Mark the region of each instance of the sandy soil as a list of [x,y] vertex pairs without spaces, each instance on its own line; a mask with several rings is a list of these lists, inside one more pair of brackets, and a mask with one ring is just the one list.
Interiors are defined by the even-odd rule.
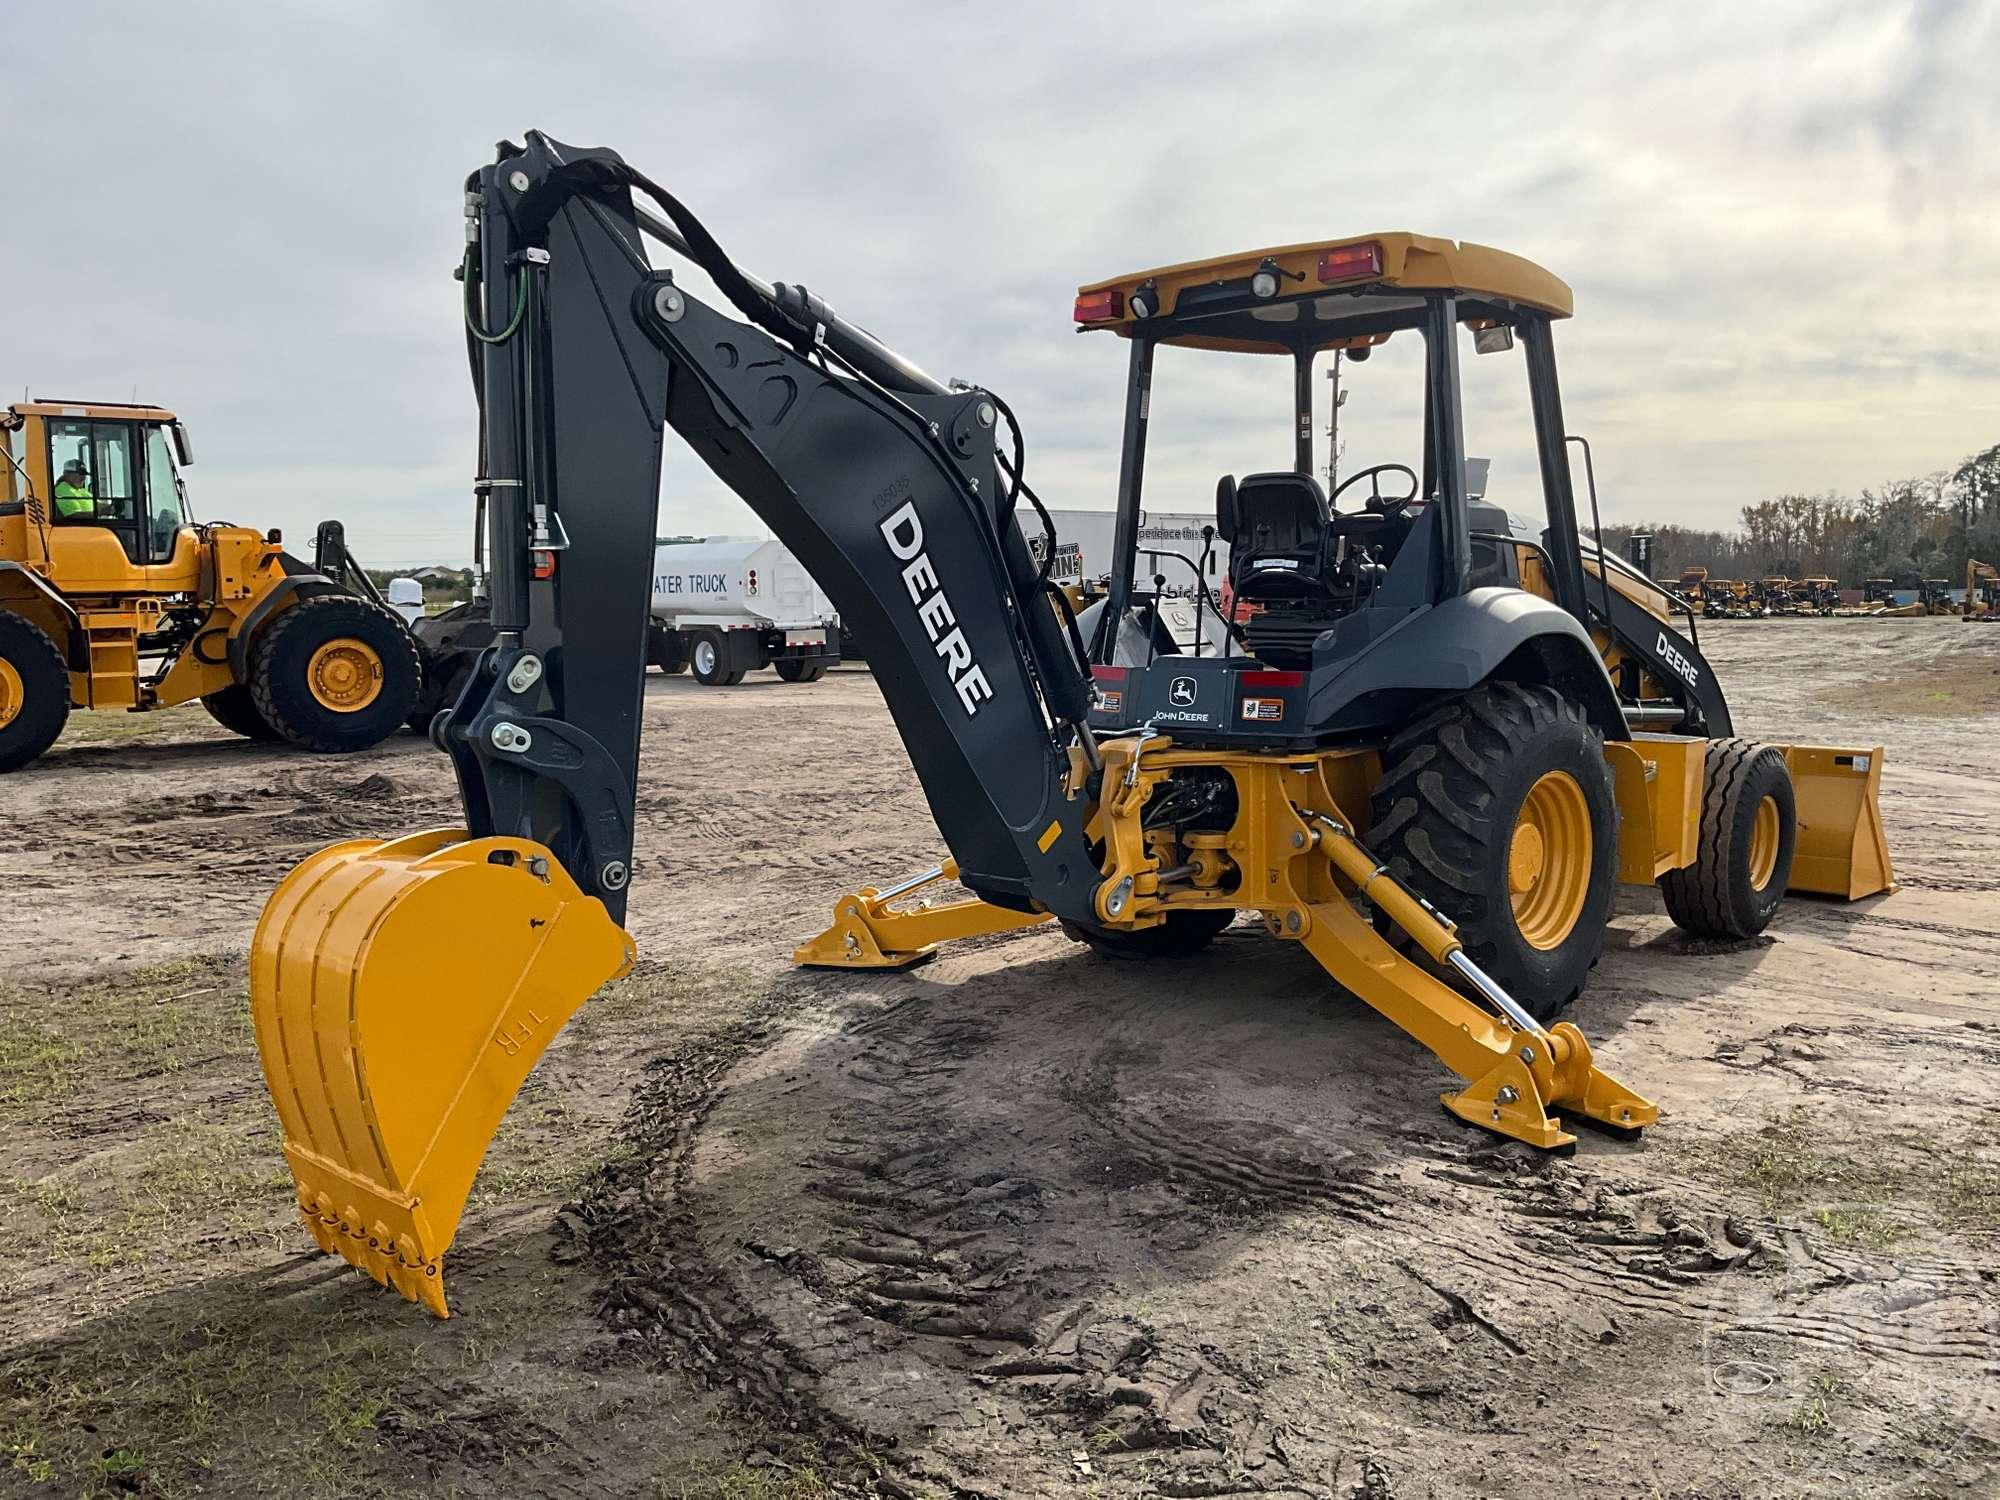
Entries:
[[1575,1013],[1605,1065],[1664,1105],[1661,1124],[1634,1147],[1594,1138],[1559,1162],[1462,1130],[1437,1108],[1444,1070],[1291,949],[1239,927],[1194,962],[1111,964],[1043,930],[969,944],[906,976],[804,975],[782,966],[842,890],[931,864],[937,839],[866,674],[717,691],[652,677],[631,926],[648,967],[584,1011],[543,1062],[488,1164],[449,1270],[457,1318],[438,1326],[307,1251],[295,1229],[241,1011],[241,951],[269,885],[310,848],[450,821],[456,804],[443,760],[413,738],[336,761],[235,742],[188,714],[75,731],[42,766],[1,782],[12,920],[0,929],[0,1200],[25,1247],[0,1274],[0,1489],[795,1495],[831,1493],[1778,1496],[2000,1494],[2000,1110],[1982,1084],[2000,1049],[2000,631],[1924,620],[1713,622],[1701,634],[1750,735],[1886,749],[1883,811],[1902,889],[1855,906],[1790,901],[1763,942],[1727,947],[1683,941],[1648,890],[1623,893],[1600,972]]

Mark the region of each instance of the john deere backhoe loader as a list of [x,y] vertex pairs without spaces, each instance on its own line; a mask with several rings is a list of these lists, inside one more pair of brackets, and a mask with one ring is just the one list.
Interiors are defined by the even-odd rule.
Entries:
[[154,406],[37,401],[13,405],[0,414],[0,771],[12,771],[40,756],[59,737],[71,708],[143,711],[199,700],[225,728],[255,739],[286,739],[315,750],[355,750],[375,743],[402,725],[420,688],[417,645],[349,556],[337,521],[320,526],[312,565],[283,551],[278,534],[192,520],[181,470],[192,460],[186,430],[171,412]]
[[[1573,1145],[1572,1121],[1636,1135],[1656,1107],[1601,1069],[1577,1027],[1557,1019],[1598,958],[1615,882],[1659,883],[1673,918],[1694,932],[1743,936],[1763,928],[1788,887],[1855,898],[1890,883],[1876,804],[1880,750],[1768,746],[1736,738],[1720,686],[1650,580],[1579,542],[1551,334],[1572,298],[1554,275],[1499,250],[1406,234],[1376,234],[1171,266],[1084,287],[1076,323],[1127,341],[1127,393],[1108,593],[1077,617],[1048,574],[1060,544],[1024,477],[1021,430],[993,392],[936,382],[803,289],[748,277],[683,205],[613,154],[531,135],[467,181],[466,314],[484,436],[475,490],[489,499],[493,644],[431,728],[458,774],[466,826],[332,846],[294,869],[270,899],[254,939],[251,979],[257,1035],[305,1222],[320,1244],[444,1315],[442,1260],[490,1135],[535,1060],[583,999],[633,962],[622,920],[628,892],[651,539],[664,429],[671,427],[809,566],[856,628],[951,857],[913,880],[844,897],[799,962],[858,968],[911,965],[946,939],[1052,921],[1107,954],[1145,959],[1190,954],[1248,911],[1468,1080],[1443,1101],[1462,1120],[1547,1149]],[[1161,628],[1136,563],[1155,354],[1168,348],[1244,350],[1293,362],[1290,466],[1220,480],[1215,501],[1235,594],[1263,607],[1192,653]],[[1422,341],[1424,418],[1409,457],[1353,474],[1329,502],[1312,476],[1311,365],[1327,349],[1364,350],[1393,337]],[[1459,346],[1523,345],[1546,518],[1539,527],[1467,500],[1461,428]],[[711,306],[649,261],[644,235],[705,270],[729,308]],[[907,910],[895,901],[948,877],[974,898]]]

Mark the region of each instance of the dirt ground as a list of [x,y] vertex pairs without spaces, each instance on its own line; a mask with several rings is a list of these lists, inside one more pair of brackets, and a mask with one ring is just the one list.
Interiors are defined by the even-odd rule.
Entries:
[[443,759],[415,737],[335,760],[230,740],[197,712],[79,722],[44,763],[0,782],[8,910],[0,950],[0,1493],[809,1497],[836,1494],[1762,1497],[2000,1495],[2000,1105],[1986,1084],[2000,1050],[2000,631],[1943,620],[1714,622],[1701,633],[1750,735],[1886,749],[1882,807],[1901,889],[1852,906],[1798,898],[1755,944],[1690,944],[1645,889],[1621,894],[1602,967],[1574,1014],[1607,1068],[1663,1104],[1662,1122],[1635,1146],[1592,1137],[1561,1161],[1465,1131],[1437,1107],[1450,1075],[1291,948],[1239,926],[1196,961],[1156,966],[1110,963],[1043,929],[967,944],[906,975],[807,975],[784,962],[843,890],[933,863],[936,835],[866,672],[721,691],[650,677],[631,924],[642,967],[582,1010],[544,1059],[500,1134],[446,1270],[456,1316],[440,1324],[310,1248],[292,1204],[246,1018],[243,953],[261,901],[284,869],[321,844],[451,822],[456,802]]

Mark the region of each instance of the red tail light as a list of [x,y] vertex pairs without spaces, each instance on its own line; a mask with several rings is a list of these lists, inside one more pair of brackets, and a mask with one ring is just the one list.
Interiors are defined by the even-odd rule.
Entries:
[[1267,670],[1246,672],[1240,675],[1239,681],[1242,686],[1250,688],[1289,688],[1301,686],[1306,678],[1304,672],[1293,670]]
[[532,572],[535,580],[546,580],[552,578],[556,571],[556,556],[552,550],[535,549],[532,553]]
[[1382,251],[1379,242],[1367,242],[1362,244],[1341,247],[1322,253],[1318,261],[1317,274],[1319,282],[1326,283],[1379,275],[1382,270]]
[[1128,675],[1128,668],[1102,664],[1093,664],[1091,671],[1094,680],[1102,682],[1115,682],[1122,683]]
[[1117,319],[1123,315],[1123,295],[1119,290],[1112,290],[1079,294],[1074,303],[1074,321],[1081,323],[1103,322]]

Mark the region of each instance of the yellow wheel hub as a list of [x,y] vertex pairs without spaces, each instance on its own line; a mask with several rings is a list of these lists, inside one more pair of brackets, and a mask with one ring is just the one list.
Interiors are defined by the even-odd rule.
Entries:
[[11,662],[0,658],[0,728],[5,728],[18,716],[25,702],[25,689],[18,671]]
[[358,712],[375,701],[382,689],[383,665],[379,654],[366,643],[354,638],[336,638],[325,643],[315,650],[307,665],[307,685],[315,701],[325,708],[338,713]]
[[1749,849],[1749,870],[1752,889],[1761,892],[1768,886],[1774,874],[1778,855],[1780,823],[1779,811],[1773,798],[1767,794],[1758,804],[1754,816]]
[[1580,784],[1568,772],[1552,771],[1543,775],[1530,789],[1518,813],[1509,846],[1507,872],[1510,899],[1517,928],[1531,947],[1545,951],[1558,947],[1572,932],[1583,910],[1589,889],[1594,850],[1589,808]]

